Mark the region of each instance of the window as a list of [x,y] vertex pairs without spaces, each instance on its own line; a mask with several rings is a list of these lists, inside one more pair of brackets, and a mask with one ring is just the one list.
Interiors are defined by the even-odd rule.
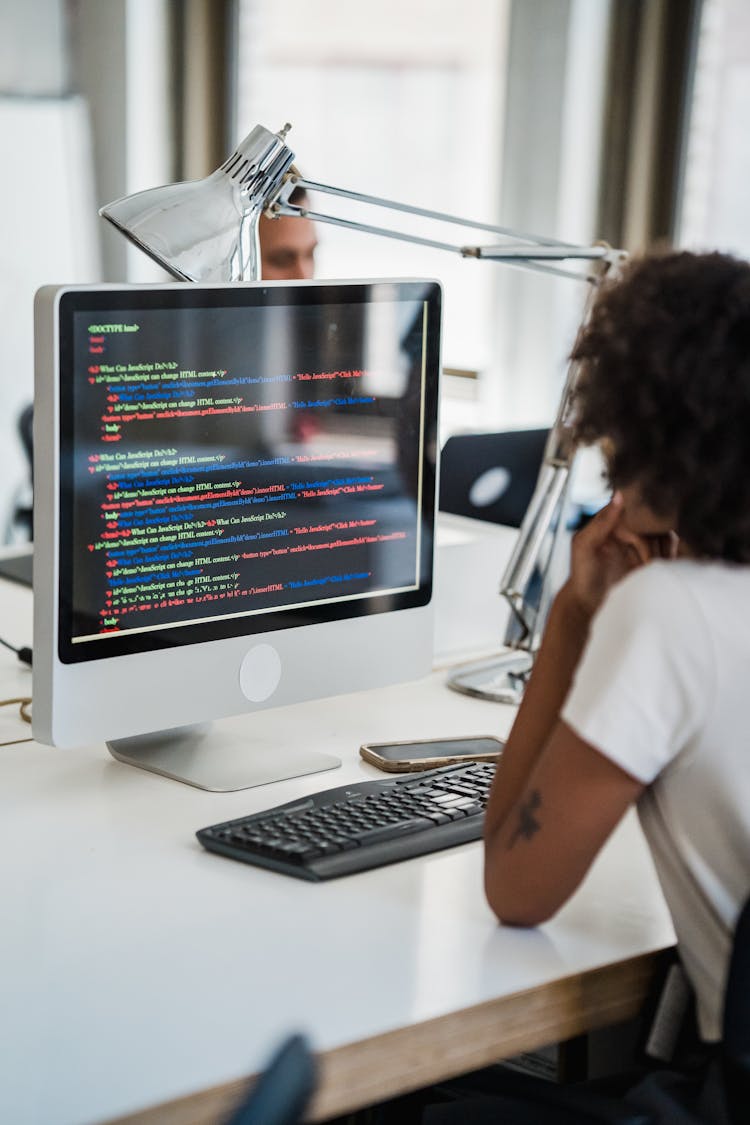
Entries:
[[747,186],[750,181],[750,135],[747,124],[750,113],[750,8],[745,0],[704,0],[697,47],[693,96],[689,115],[686,164],[679,219],[679,243],[694,249],[719,249],[750,257],[750,210],[747,205]]
[[[293,127],[287,139],[302,174],[313,180],[487,222],[577,241],[592,239],[608,8],[601,0],[442,0],[383,0],[377,5],[359,5],[347,0],[285,0],[239,0],[236,130],[243,137],[257,123],[275,131],[288,120]],[[580,314],[585,287],[386,239],[321,225],[316,271],[320,277],[432,276],[441,279],[445,293],[443,361],[446,367],[477,373],[477,379],[446,379],[443,397],[443,436],[455,429],[497,429],[552,421],[569,346]],[[421,234],[463,244],[496,242],[491,234],[441,227],[437,232],[420,226]],[[319,194],[311,203],[317,210],[352,215],[346,205]],[[363,220],[398,228],[398,216],[368,208]],[[406,217],[407,229],[420,221]]]

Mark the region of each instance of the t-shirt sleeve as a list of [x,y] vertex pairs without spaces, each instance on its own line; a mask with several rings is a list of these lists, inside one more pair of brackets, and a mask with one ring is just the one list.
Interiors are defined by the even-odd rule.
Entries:
[[591,632],[561,717],[584,740],[641,782],[648,785],[689,742],[705,720],[712,686],[713,665],[707,626],[692,595],[676,573],[678,564],[654,562],[633,572],[613,588],[592,622]]

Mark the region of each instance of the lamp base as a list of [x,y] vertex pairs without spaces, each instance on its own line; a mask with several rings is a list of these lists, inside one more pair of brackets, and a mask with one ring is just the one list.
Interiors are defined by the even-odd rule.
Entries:
[[465,665],[449,676],[447,683],[451,689],[471,696],[508,704],[519,705],[533,663],[533,658],[530,653],[522,650],[506,649],[503,653],[475,663]]

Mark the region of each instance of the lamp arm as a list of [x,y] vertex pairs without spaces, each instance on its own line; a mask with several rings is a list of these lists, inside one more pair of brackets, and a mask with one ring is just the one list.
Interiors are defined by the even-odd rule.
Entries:
[[[575,453],[570,422],[572,402],[578,379],[579,362],[571,360],[568,366],[565,382],[554,423],[551,427],[535,489],[521,525],[516,543],[501,580],[500,593],[509,604],[513,617],[509,623],[505,641],[509,646],[535,653],[541,640],[546,612],[551,599],[552,568],[548,565],[545,570],[537,610],[530,608],[525,595],[546,538],[557,513],[558,523],[554,535],[561,533],[564,522],[564,498]],[[597,290],[605,276],[618,268],[624,256],[622,251],[608,249],[597,270],[587,276],[589,287],[581,323],[582,328],[588,321]],[[513,641],[514,625],[521,627],[521,636]]]
[[[521,525],[514,549],[504,571],[499,591],[511,610],[504,640],[504,652],[493,657],[463,666],[449,676],[448,686],[461,693],[498,702],[518,704],[540,643],[548,611],[555,591],[556,567],[559,552],[564,544],[565,514],[571,466],[575,455],[570,416],[579,370],[578,361],[570,361],[554,424],[550,431],[534,492]],[[609,248],[586,279],[590,285],[580,327],[588,321],[597,289],[605,276],[615,274],[626,255],[622,251]],[[534,605],[528,597],[529,585],[537,567],[541,569],[541,589]],[[552,528],[552,544],[545,561],[540,565],[541,554]]]
[[[499,592],[509,605],[513,618],[509,621],[505,642],[510,647],[532,652],[538,647],[541,630],[540,616],[527,603],[526,592],[539,559],[548,532],[553,522],[568,481],[569,464],[551,464],[545,460],[541,467],[534,493],[524,516],[514,548],[501,580]],[[521,628],[521,635],[517,636],[517,627]]]
[[516,238],[534,245],[557,247],[568,245],[564,242],[544,236],[526,234],[517,230],[483,222],[476,222],[465,218],[359,192],[313,181],[292,173],[282,184],[276,200],[280,203],[288,203],[288,196],[296,189],[313,191],[351,200],[360,203],[377,206],[455,225],[471,229],[484,230],[506,237]]
[[[581,324],[587,322],[597,288],[604,277],[623,260],[624,254],[602,243],[581,246],[452,215],[305,179],[292,166],[267,202],[266,213],[270,218],[282,216],[301,217],[459,254],[463,257],[488,260],[588,282],[589,289]],[[575,454],[569,418],[579,367],[571,360],[554,422],[551,428],[535,489],[519,530],[518,538],[501,580],[499,592],[512,610],[505,637],[506,648],[532,657],[540,643],[546,616],[553,593],[553,562],[562,538],[570,471]],[[294,189],[301,189],[472,230],[485,231],[511,241],[488,246],[451,243],[314,210],[289,202]],[[536,605],[531,605],[526,593],[552,527],[553,543],[547,564],[542,568],[541,591]],[[586,273],[554,265],[575,260],[592,262],[592,268]],[[476,693],[476,688],[463,686],[458,689]]]
[[288,204],[280,205],[275,215],[281,216],[302,217],[359,232],[373,234],[454,253],[463,255],[464,249],[461,245],[428,238],[375,225],[347,219]]
[[[476,258],[586,281],[590,286],[581,324],[589,318],[595,292],[604,276],[623,259],[623,253],[602,243],[589,246],[577,245],[506,228],[305,179],[291,168],[267,203],[266,214],[270,217],[305,217],[312,220]],[[546,610],[551,600],[552,566],[545,566],[538,606],[530,606],[525,594],[557,514],[554,552],[564,521],[565,500],[574,453],[568,416],[577,379],[577,363],[570,362],[555,421],[548,438],[536,486],[500,584],[500,592],[513,613],[505,637],[507,647],[534,654],[540,642]],[[296,188],[474,230],[486,231],[516,241],[487,246],[455,244],[313,210],[288,202]],[[587,274],[558,267],[551,262],[590,261],[594,266]]]
[[[269,200],[265,213],[271,218],[285,216],[307,218],[363,233],[373,234],[458,254],[464,257],[497,261],[523,268],[582,280],[580,273],[560,268],[547,263],[574,260],[601,260],[606,258],[609,249],[604,245],[581,246],[516,231],[509,228],[469,220],[452,215],[305,179],[297,175],[289,175],[282,183],[276,195]],[[471,229],[488,231],[517,242],[486,246],[452,243],[313,210],[290,203],[288,198],[296,188],[326,194],[364,204]]]

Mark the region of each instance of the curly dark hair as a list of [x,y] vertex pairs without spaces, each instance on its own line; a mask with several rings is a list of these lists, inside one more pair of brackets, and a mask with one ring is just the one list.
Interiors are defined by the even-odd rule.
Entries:
[[573,426],[576,439],[587,445],[608,438],[610,482],[614,488],[636,484],[645,503],[660,516],[675,514],[677,533],[695,556],[750,563],[750,264],[722,253],[654,253],[628,263],[617,280],[603,283],[589,320],[575,344],[572,357],[581,363],[574,400]]

